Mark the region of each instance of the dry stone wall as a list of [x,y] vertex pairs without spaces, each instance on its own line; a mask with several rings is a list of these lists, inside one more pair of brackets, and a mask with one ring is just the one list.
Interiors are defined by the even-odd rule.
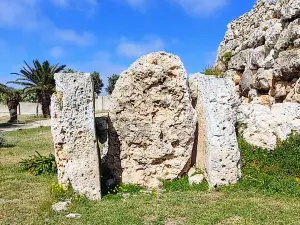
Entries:
[[100,158],[97,146],[95,130],[94,109],[94,93],[92,80],[90,74],[76,73],[72,74],[59,73],[55,74],[56,88],[56,92],[52,97],[51,112],[52,134],[54,142],[54,147],[58,172],[58,179],[59,183],[65,186],[71,185],[75,191],[86,196],[91,199],[101,199],[100,170]]
[[236,111],[238,104],[238,100],[235,91],[234,84],[231,78],[218,78],[214,76],[209,76],[197,73],[197,74],[192,75],[189,81],[191,89],[191,95],[196,105],[198,126],[197,139],[197,149],[196,166],[204,171],[205,171],[206,178],[212,188],[214,187],[236,183],[241,178],[240,161],[240,156],[235,129],[236,117]]
[[[276,145],[276,139],[286,139],[292,130],[299,131],[295,126],[297,123],[298,113],[294,110],[299,108],[300,96],[300,0],[258,0],[252,10],[229,24],[224,39],[219,47],[218,54],[215,66],[224,72],[225,77],[230,77],[234,80],[241,102],[243,103],[239,109],[239,123],[248,126],[243,129],[239,129],[241,135],[249,142],[258,146],[273,149]],[[290,102],[296,104],[286,104]],[[286,107],[291,106],[290,110]]]
[[[113,92],[110,113],[111,124],[110,127],[110,134],[119,140],[109,141],[112,146],[108,152],[107,161],[107,166],[112,168],[115,176],[121,175],[122,183],[137,184],[149,187],[158,187],[162,180],[171,180],[176,178],[189,169],[193,146],[196,119],[196,115],[191,103],[187,83],[187,74],[181,60],[177,56],[163,52],[155,52],[142,57],[135,62],[125,71],[121,75]],[[115,169],[119,166],[119,170]]]
[[244,103],[256,103],[268,105],[285,102],[296,102],[300,103],[300,99],[297,97],[300,93],[295,83],[299,83],[300,71],[300,0],[280,0],[276,1],[258,0],[253,9],[228,25],[228,29],[224,38],[219,48],[216,66],[225,72],[225,76],[229,76],[233,78]]

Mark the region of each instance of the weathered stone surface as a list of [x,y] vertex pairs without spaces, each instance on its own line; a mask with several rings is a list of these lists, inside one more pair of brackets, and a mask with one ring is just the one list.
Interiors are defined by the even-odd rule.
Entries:
[[248,50],[245,50],[241,51],[232,57],[230,61],[229,60],[228,69],[242,70],[246,70],[245,69],[248,64],[250,56],[250,51]]
[[300,49],[291,49],[293,50],[284,51],[280,52],[278,58],[276,59],[274,67],[275,71],[277,71],[277,78],[281,78],[280,77],[287,79],[298,77],[300,77]]
[[260,46],[254,49],[250,52],[249,67],[251,69],[255,69],[259,68],[264,67],[265,54],[265,48],[264,46]]
[[196,174],[194,175],[193,175],[189,177],[188,178],[189,184],[192,185],[197,185],[203,182],[204,178],[204,175],[202,174]]
[[300,13],[300,0],[293,0],[295,1],[289,0],[291,1],[288,1],[282,6],[281,13],[283,17],[284,20],[290,20],[299,17]]
[[[300,54],[299,49],[300,43],[299,39],[300,35],[300,25],[299,0],[257,0],[252,10],[246,13],[239,18],[228,24],[228,29],[223,40],[219,46],[217,59],[215,65],[217,68],[222,70],[225,74],[234,76],[234,70],[240,73],[244,73],[241,81],[239,91],[240,97],[247,97],[248,91],[252,88],[257,89],[259,95],[266,95],[267,91],[278,89],[275,85],[276,82],[270,82],[271,72],[274,80],[283,82],[300,77]],[[291,100],[291,95],[287,89],[285,95],[282,87],[279,93],[280,97],[276,98],[276,102],[283,102]],[[232,56],[227,64],[224,61],[224,54],[230,52]],[[250,82],[254,80],[254,85]],[[256,98],[251,101],[256,101]]]
[[293,21],[289,24],[288,24],[287,28],[282,31],[274,47],[277,52],[283,51],[284,50],[291,46],[293,43],[293,39],[294,41],[297,37],[298,30],[300,26],[299,21],[299,19]]
[[291,86],[288,86],[290,90],[289,89],[289,93],[286,99],[287,102],[295,102],[300,103],[300,79],[299,79],[295,82],[291,82]]
[[256,81],[254,85],[254,89],[255,88],[259,90],[268,91],[272,85],[273,79],[273,71],[272,69],[268,70],[266,70],[262,68],[261,68],[257,71],[256,76]]
[[279,19],[275,19],[274,24],[270,26],[266,26],[266,39],[265,46],[267,50],[273,49],[276,44],[279,37],[283,29],[282,25]]
[[241,80],[241,75],[243,75],[234,70],[228,70],[228,72],[227,70],[225,74],[224,72],[224,77],[231,77],[236,85],[239,85]]
[[56,93],[52,96],[51,105],[51,119],[52,125],[51,129],[53,138],[56,161],[58,169],[58,179],[59,183],[66,186],[71,185],[75,191],[86,196],[91,199],[100,199],[101,195],[100,181],[99,160],[100,157],[97,148],[95,131],[94,110],[94,95],[92,79],[89,74],[83,74],[81,73],[69,74],[60,73],[55,75],[56,85]]
[[196,105],[198,120],[198,141],[196,163],[196,167],[199,168],[205,172],[205,176],[211,187],[213,187],[235,183],[239,180],[241,175],[240,166],[240,155],[237,143],[237,139],[235,131],[236,113],[236,108],[238,104],[237,98],[235,92],[235,88],[234,83],[230,77],[226,78],[217,78],[213,76],[208,76],[200,74],[194,74],[190,79],[190,83],[196,80],[198,88],[197,90],[198,94],[197,105]]
[[128,70],[124,71],[119,78],[112,96],[110,117],[111,121],[111,133],[119,140],[113,141],[116,148],[109,148],[107,159],[107,166],[112,169],[117,163],[121,168],[111,172],[116,177],[120,176],[123,183],[137,184],[149,187],[156,187],[160,185],[160,180],[171,180],[176,178],[189,169],[193,145],[196,120],[196,114],[191,104],[187,82],[187,75],[183,65],[179,57],[163,52],[155,52],[142,57],[130,66]]
[[252,101],[258,96],[257,90],[253,89],[250,89],[250,90],[248,94],[248,98]]
[[71,203],[71,201],[66,201],[62,202],[58,202],[52,205],[53,212],[54,211],[58,212],[62,211],[66,211],[68,208],[68,207]]
[[247,95],[247,94],[251,88],[251,87],[253,83],[253,74],[251,70],[249,69],[247,69],[242,75],[240,83],[241,92],[243,96]]
[[294,103],[279,103],[271,106],[273,107],[257,104],[242,104],[238,109],[238,114],[239,132],[248,143],[264,148],[273,149],[276,147],[277,139],[284,140],[293,132],[300,132],[300,104]]

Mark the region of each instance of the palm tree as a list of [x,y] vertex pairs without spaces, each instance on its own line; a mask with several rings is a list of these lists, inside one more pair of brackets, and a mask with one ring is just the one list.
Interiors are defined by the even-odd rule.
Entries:
[[44,117],[50,117],[50,112],[51,96],[55,91],[55,85],[54,74],[63,71],[66,65],[59,66],[59,64],[53,65],[55,66],[50,66],[49,61],[44,61],[42,65],[38,60],[33,60],[33,68],[24,61],[26,65],[22,67],[19,73],[11,73],[21,77],[16,80],[8,83],[12,83],[24,86],[24,93],[30,92],[34,92],[37,96],[39,101],[42,105],[42,109]]
[[4,94],[3,95],[3,100],[5,104],[7,104],[9,111],[10,115],[10,119],[9,122],[11,123],[16,122],[18,118],[17,109],[19,104],[21,100],[21,92],[18,90],[7,86],[3,84],[0,84],[0,93]]

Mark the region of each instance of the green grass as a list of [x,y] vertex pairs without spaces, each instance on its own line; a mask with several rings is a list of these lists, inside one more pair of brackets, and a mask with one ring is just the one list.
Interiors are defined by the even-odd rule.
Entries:
[[224,72],[212,66],[207,66],[209,67],[206,67],[202,73],[206,75],[210,75],[215,76],[221,78],[225,77],[224,76]]
[[163,184],[163,188],[167,191],[204,191],[208,191],[209,188],[207,182],[203,182],[199,185],[189,185],[188,178],[187,176],[184,177],[180,179],[177,179],[173,181],[164,181]]
[[[19,161],[32,155],[37,151],[44,155],[49,155],[52,151],[50,128],[39,128],[35,129],[10,132],[5,135],[8,140],[14,143],[15,147],[0,148],[0,224],[102,224],[135,224],[139,225],[148,224],[197,224],[201,225],[212,224],[300,224],[300,200],[298,196],[299,186],[294,186],[299,169],[299,155],[300,137],[295,137],[288,142],[281,143],[279,148],[271,154],[259,148],[253,153],[253,147],[241,140],[240,145],[242,150],[244,179],[237,185],[209,192],[205,183],[199,186],[193,187],[188,187],[186,178],[180,179],[173,182],[164,182],[165,191],[159,192],[141,192],[139,187],[133,186],[122,186],[123,191],[130,194],[128,198],[123,198],[121,194],[107,195],[100,201],[89,201],[85,198],[72,195],[68,192],[64,195],[56,195],[60,188],[55,185],[57,177],[51,176],[34,176],[22,171],[18,166]],[[293,191],[287,191],[280,188],[276,191],[263,191],[264,187],[253,181],[252,177],[258,180],[264,176],[269,176],[273,179],[286,179],[287,188],[290,184]],[[56,213],[51,210],[51,205],[59,199],[67,198],[73,196],[72,204],[66,212]],[[76,220],[64,218],[69,213],[81,213],[81,218]],[[275,186],[269,186],[274,190]]]
[[242,157],[243,171],[243,179],[237,184],[223,189],[227,189],[231,191],[236,190],[255,190],[267,195],[274,195],[278,194],[287,195],[300,198],[300,135],[296,135],[290,137],[287,141],[279,142],[278,146],[274,151],[270,151],[252,146],[241,139],[239,141]]
[[227,67],[228,65],[228,64],[232,57],[232,52],[227,52],[225,53],[224,53],[223,57],[223,61]]

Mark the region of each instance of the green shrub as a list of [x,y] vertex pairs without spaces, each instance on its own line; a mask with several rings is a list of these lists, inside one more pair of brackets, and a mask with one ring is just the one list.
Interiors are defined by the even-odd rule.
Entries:
[[224,77],[224,75],[223,71],[220,70],[212,66],[207,66],[209,67],[206,67],[204,71],[202,73],[206,75],[213,75],[219,77]]
[[56,174],[57,170],[57,165],[56,167],[55,159],[54,155],[50,154],[47,158],[47,156],[43,156],[36,152],[36,155],[31,156],[29,159],[25,159],[20,162],[20,166],[22,170],[27,171],[31,174],[35,175],[50,174]]
[[300,197],[300,135],[293,135],[288,140],[278,143],[278,147],[272,151],[256,147],[249,144],[244,140],[240,138],[239,141],[239,145],[242,157],[242,180],[237,184],[231,187],[225,188],[223,189],[234,189],[236,188],[244,190],[253,189],[257,191],[260,191],[266,194],[284,194],[292,196]]
[[184,176],[183,178],[179,178],[175,180],[171,181],[163,181],[163,188],[167,191],[208,191],[209,187],[208,188],[208,183],[205,181],[204,180],[201,184],[195,185],[190,185],[188,181],[188,176]]
[[265,31],[269,30],[268,29],[268,26],[266,26],[262,29]]
[[232,52],[226,52],[223,56],[223,62],[224,62],[227,67],[228,65],[228,64],[232,57]]

